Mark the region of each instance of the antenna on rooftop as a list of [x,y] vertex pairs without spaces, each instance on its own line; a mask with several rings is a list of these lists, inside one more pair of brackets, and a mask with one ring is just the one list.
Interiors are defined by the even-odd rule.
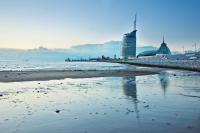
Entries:
[[137,13],[135,14],[134,27],[134,31],[138,30],[136,28],[137,17]]
[[197,44],[196,43],[194,44],[195,52],[197,52]]
[[183,46],[182,45],[183,53],[185,53],[185,47]]
[[163,43],[165,43],[164,34],[163,36]]

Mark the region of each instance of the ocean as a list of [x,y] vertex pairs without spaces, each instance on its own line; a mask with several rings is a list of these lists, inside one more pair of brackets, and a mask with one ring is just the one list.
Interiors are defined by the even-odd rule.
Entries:
[[96,62],[73,62],[55,61],[32,61],[34,62],[26,61],[0,61],[0,71],[10,71],[8,70],[14,71],[12,70],[20,71],[24,71],[41,70],[110,70],[127,69],[133,69],[137,68],[135,66],[120,64],[114,63]]

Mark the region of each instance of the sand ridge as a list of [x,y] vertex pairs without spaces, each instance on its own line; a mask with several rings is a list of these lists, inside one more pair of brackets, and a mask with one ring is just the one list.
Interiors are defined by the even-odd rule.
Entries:
[[115,77],[134,76],[152,74],[156,74],[160,72],[161,70],[162,69],[158,69],[142,68],[143,69],[125,70],[44,70],[26,71],[0,71],[0,82],[11,82],[30,81],[49,80],[57,79],[72,78],[83,78],[102,77]]

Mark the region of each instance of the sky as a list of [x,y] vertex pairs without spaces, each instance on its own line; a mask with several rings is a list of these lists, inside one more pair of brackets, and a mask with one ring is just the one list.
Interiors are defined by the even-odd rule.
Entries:
[[195,42],[200,49],[200,0],[0,0],[0,48],[14,48],[25,49],[36,48],[40,46],[51,48],[68,48],[75,45],[85,44],[89,43],[93,44],[102,43],[113,40],[121,41],[124,34],[133,31],[134,15],[136,12],[138,17],[137,24],[137,45],[139,46],[148,45],[159,46],[162,41],[162,37],[164,34],[166,42],[171,49],[180,51],[184,45],[185,50],[190,49],[194,49],[194,44]]

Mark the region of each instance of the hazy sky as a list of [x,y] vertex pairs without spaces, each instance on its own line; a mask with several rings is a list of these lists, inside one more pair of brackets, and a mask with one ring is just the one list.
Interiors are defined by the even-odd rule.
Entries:
[[187,48],[193,49],[193,45],[196,41],[200,48],[200,0],[0,0],[0,48],[20,48],[24,49],[29,48],[35,48],[41,46],[52,48],[67,48],[74,45],[89,43],[101,43],[112,40],[121,40],[124,33],[130,32],[133,28],[134,15],[137,11],[138,17],[138,45],[151,44],[155,46],[159,46],[162,40],[163,33],[169,46],[169,47],[176,50],[181,49],[183,45]]

